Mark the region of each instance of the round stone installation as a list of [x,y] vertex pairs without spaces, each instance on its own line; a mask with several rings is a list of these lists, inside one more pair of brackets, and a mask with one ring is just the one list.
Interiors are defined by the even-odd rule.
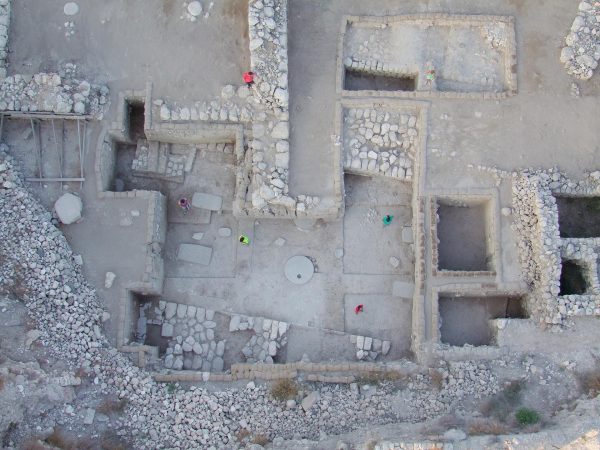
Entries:
[[308,257],[299,255],[291,257],[286,263],[285,268],[285,275],[288,280],[295,284],[299,284],[299,285],[307,283],[312,277],[314,273],[314,266],[312,262]]

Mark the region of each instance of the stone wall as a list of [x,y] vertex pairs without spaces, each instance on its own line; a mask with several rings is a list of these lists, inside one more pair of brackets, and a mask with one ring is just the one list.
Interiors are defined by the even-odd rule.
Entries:
[[564,65],[568,73],[573,76],[580,79],[586,80],[592,77],[594,71],[597,67],[600,59],[600,3],[593,1],[584,1],[579,2],[578,13],[573,22],[570,31],[565,39],[565,45],[562,50],[560,56],[560,60]]
[[[588,178],[577,182],[573,182],[557,171],[531,171],[514,174],[513,190],[514,228],[519,237],[519,255],[525,280],[533,291],[528,298],[528,307],[530,315],[538,321],[550,325],[564,325],[568,317],[574,315],[598,315],[600,311],[600,300],[597,281],[598,276],[593,268],[600,252],[597,238],[585,239],[561,239],[558,221],[558,208],[554,195],[587,196],[600,195],[600,172],[592,172]],[[591,285],[591,293],[587,295],[577,295],[559,296],[560,290],[561,260],[562,256],[577,260],[583,260],[588,264],[587,277]]]
[[0,111],[12,111],[33,113],[38,112],[47,112],[57,114],[66,114],[87,115],[101,119],[108,102],[108,87],[96,85],[76,77],[76,66],[67,63],[58,73],[39,73],[32,76],[16,74],[3,79],[0,85]]
[[0,79],[6,78],[7,72],[7,66],[8,44],[10,22],[11,6],[11,0],[0,0]]

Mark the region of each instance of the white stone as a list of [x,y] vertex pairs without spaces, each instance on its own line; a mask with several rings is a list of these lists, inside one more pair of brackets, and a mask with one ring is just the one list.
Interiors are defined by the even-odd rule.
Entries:
[[73,16],[79,13],[79,7],[77,3],[73,2],[69,2],[64,5],[64,6],[63,10],[65,15],[69,16]]
[[65,193],[55,202],[54,208],[59,220],[64,224],[71,224],[78,221],[82,218],[82,210],[83,206],[81,198],[71,193]]
[[112,272],[107,272],[105,275],[105,284],[104,284],[107,289],[111,288],[113,284],[116,277],[116,276],[117,275]]
[[198,1],[193,1],[188,4],[188,5],[187,9],[189,14],[195,17],[197,17],[201,15],[203,10],[201,3]]
[[226,227],[222,227],[218,229],[218,235],[221,237],[229,237],[232,235],[232,231],[231,228]]

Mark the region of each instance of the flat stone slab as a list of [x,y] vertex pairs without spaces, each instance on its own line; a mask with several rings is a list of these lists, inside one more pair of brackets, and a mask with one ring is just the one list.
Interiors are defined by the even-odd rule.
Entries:
[[208,210],[213,211],[220,211],[222,207],[222,197],[210,194],[197,192],[193,194],[192,201],[192,206],[199,208]]
[[192,244],[180,244],[177,256],[178,260],[206,266],[209,265],[212,257],[212,248],[200,245]]
[[312,277],[314,273],[314,266],[311,260],[308,257],[299,255],[291,257],[286,263],[285,268],[285,275],[288,280],[295,284],[299,284],[299,285],[307,283]]

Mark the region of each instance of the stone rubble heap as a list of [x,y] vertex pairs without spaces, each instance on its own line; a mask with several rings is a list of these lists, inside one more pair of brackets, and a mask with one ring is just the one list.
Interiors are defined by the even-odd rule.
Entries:
[[257,362],[273,364],[278,351],[287,344],[287,337],[285,335],[289,328],[289,324],[282,321],[273,320],[261,317],[251,317],[239,315],[235,315],[231,317],[229,328],[230,332],[253,330],[254,334],[245,345],[242,351],[247,363],[253,363]]
[[573,22],[570,31],[565,39],[565,45],[562,50],[560,56],[560,60],[565,66],[568,73],[580,79],[586,80],[592,77],[594,71],[597,67],[600,59],[600,2],[591,0],[584,0],[579,3],[578,9],[578,13]]
[[39,73],[33,76],[16,75],[5,78],[0,85],[0,110],[5,111],[28,112],[43,112],[61,114],[91,115],[97,117],[101,117],[108,102],[108,88],[104,86],[94,85],[85,80],[81,80],[75,77],[76,66],[67,64],[61,74],[55,73]]
[[164,368],[178,370],[201,370],[205,372],[223,372],[224,364],[223,358],[226,341],[216,339],[215,331],[218,324],[214,321],[215,311],[193,306],[171,302],[159,301],[159,317],[158,321],[161,326],[161,337],[170,338],[164,359]]
[[0,79],[5,78],[7,73],[7,66],[8,44],[10,20],[11,5],[10,0],[0,0]]
[[370,175],[374,174],[392,177],[410,181],[413,176],[413,166],[418,144],[417,116],[379,108],[368,109],[350,108],[344,118],[344,131],[345,171]]
[[520,261],[523,269],[524,279],[533,290],[528,302],[530,316],[549,325],[564,325],[566,317],[577,314],[594,315],[600,313],[600,296],[559,296],[560,290],[561,262],[561,253],[577,250],[568,246],[571,241],[560,237],[556,199],[553,194],[574,195],[598,195],[600,191],[600,172],[594,172],[585,180],[579,183],[570,181],[557,171],[527,170],[513,173],[513,212],[514,220],[513,227],[519,236],[518,244]]

